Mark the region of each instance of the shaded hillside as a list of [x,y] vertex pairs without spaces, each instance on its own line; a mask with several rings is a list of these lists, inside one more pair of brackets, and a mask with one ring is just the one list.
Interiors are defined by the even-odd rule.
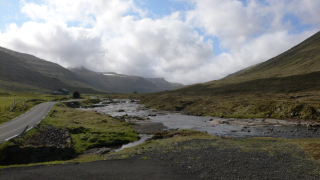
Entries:
[[[320,71],[320,32],[318,32],[301,43],[287,51],[263,63],[256,65],[251,68],[242,70],[241,73],[237,73],[222,80],[221,83],[232,83],[239,82],[248,81],[256,79],[261,79],[275,77],[284,77],[296,75],[306,74],[314,72]],[[211,81],[205,84],[213,84],[218,82]]]
[[156,85],[149,81],[148,81],[141,77],[125,75],[113,73],[102,73],[91,71],[83,67],[79,67],[81,68],[71,68],[69,69],[80,77],[86,80],[91,86],[101,90],[118,93],[131,93],[136,92],[141,93],[152,92],[156,92],[161,91]]
[[320,31],[298,45],[283,53],[263,63],[245,69],[230,75],[220,80],[207,82],[207,83],[191,85],[168,92],[164,92],[142,97],[142,102],[147,104],[148,107],[169,110],[182,110],[189,114],[204,115],[209,114],[217,116],[242,117],[263,117],[286,118],[299,118],[320,119]]
[[167,81],[163,78],[144,78],[147,80],[155,84],[159,89],[163,91],[166,90],[170,90],[182,87],[185,85],[178,83],[171,83]]
[[0,47],[0,65],[1,73],[0,71],[1,89],[3,91],[17,91],[26,92],[30,91],[37,92],[51,92],[61,88],[67,89],[71,92],[76,90],[85,93],[99,93],[103,92],[93,88],[92,88],[82,79],[79,76],[57,64],[43,60],[31,55],[17,52],[7,49]]

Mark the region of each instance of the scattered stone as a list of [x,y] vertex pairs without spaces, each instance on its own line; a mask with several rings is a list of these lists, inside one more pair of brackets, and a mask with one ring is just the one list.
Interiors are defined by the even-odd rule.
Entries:
[[111,152],[111,150],[113,149],[104,147],[102,148],[97,148],[91,149],[84,151],[84,154],[95,154],[100,155],[105,154]]
[[267,130],[271,132],[273,131],[273,128],[268,128]]
[[125,112],[125,110],[123,109],[119,109],[118,112]]

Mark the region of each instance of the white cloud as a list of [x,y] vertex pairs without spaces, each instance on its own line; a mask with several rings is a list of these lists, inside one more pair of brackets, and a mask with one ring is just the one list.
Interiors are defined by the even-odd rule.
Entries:
[[[148,10],[137,6],[133,0],[111,0],[107,1],[101,0],[90,1],[86,0],[59,0],[51,1],[47,0],[40,4],[23,1],[21,12],[31,19],[20,27],[14,24],[9,25],[5,32],[0,32],[0,45],[15,50],[31,54],[50,61],[58,63],[66,67],[71,66],[84,66],[97,71],[113,71],[119,73],[149,77],[163,77],[170,81],[188,84],[208,81],[219,78],[251,65],[264,61],[290,48],[314,33],[320,27],[319,10],[320,3],[310,0],[277,1],[267,0],[263,3],[257,0],[248,0],[247,4],[234,0],[227,1],[223,0],[191,0],[195,5],[194,9],[183,12],[173,12],[171,15],[156,19],[147,18]],[[311,30],[303,30],[296,35],[289,32],[295,27],[289,22],[284,22],[284,16],[289,13],[296,15],[301,22],[312,26]],[[202,29],[206,35],[217,37],[221,42],[220,46],[227,51],[217,55],[213,53],[213,41],[204,39],[204,35],[199,34],[195,29]]]

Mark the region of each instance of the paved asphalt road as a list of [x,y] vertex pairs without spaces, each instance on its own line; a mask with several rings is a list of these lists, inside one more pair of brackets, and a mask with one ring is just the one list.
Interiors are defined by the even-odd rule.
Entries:
[[22,115],[12,120],[7,122],[0,125],[0,143],[3,143],[4,141],[21,134],[28,125],[28,129],[32,129],[31,128],[36,126],[39,122],[41,122],[44,117],[49,113],[52,107],[56,102],[46,102],[33,107],[33,108]]

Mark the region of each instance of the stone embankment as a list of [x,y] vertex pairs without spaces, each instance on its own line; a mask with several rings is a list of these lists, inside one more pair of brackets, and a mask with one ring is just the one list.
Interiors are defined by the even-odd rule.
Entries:
[[73,147],[71,142],[71,138],[69,133],[67,130],[61,129],[51,126],[40,127],[39,133],[38,133],[27,139],[21,144],[18,144],[8,147],[5,154],[2,158],[1,165],[20,164],[26,164],[33,163],[50,161],[59,160],[67,160],[73,158]]

